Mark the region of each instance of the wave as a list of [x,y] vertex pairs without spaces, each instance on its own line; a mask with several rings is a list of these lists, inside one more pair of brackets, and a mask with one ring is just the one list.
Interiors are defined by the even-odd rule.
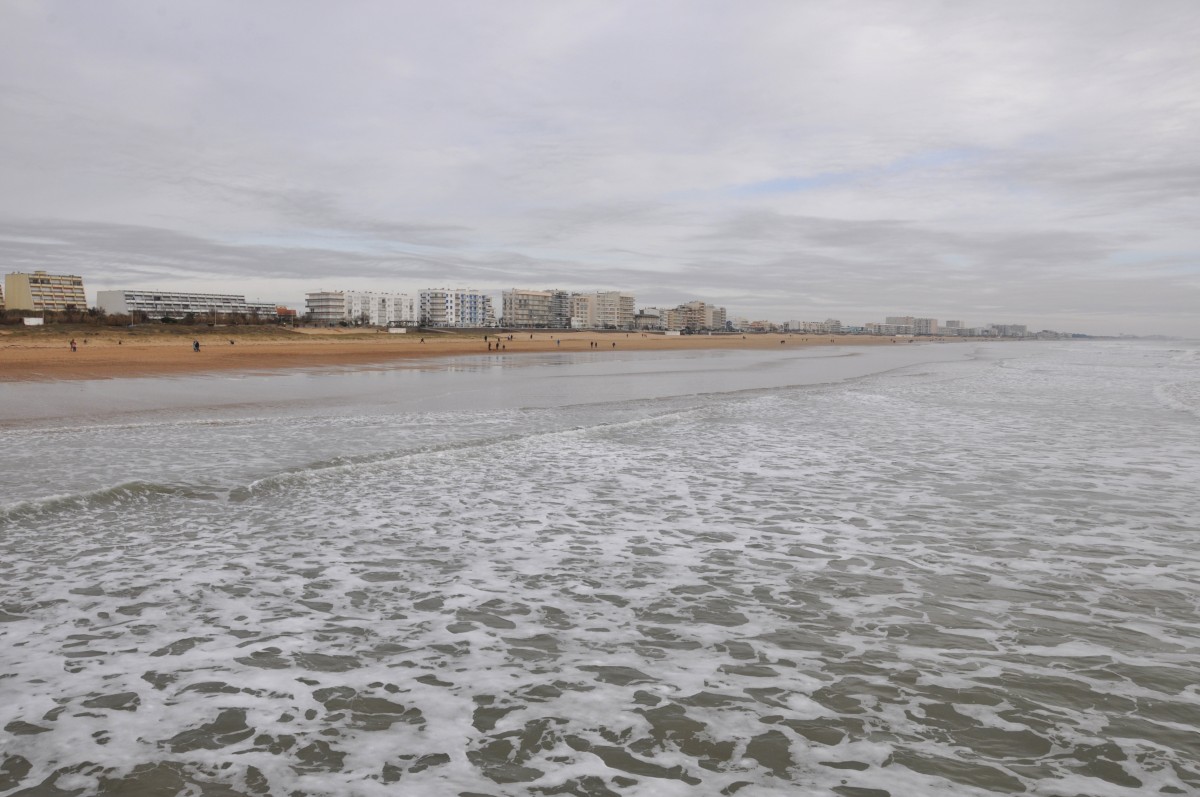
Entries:
[[1156,385],[1153,390],[1153,394],[1160,404],[1170,409],[1189,413],[1200,416],[1200,381],[1183,381],[1185,382],[1167,383]]
[[108,487],[77,494],[51,496],[0,507],[0,522],[27,520],[62,512],[126,506],[169,498],[182,498],[194,500],[218,500],[221,496],[213,491],[195,487],[138,481],[131,481]]
[[230,501],[244,501],[256,496],[269,493],[331,473],[342,473],[424,457],[461,451],[478,451],[492,447],[560,436],[575,435],[668,422],[701,410],[705,407],[689,407],[630,420],[605,422],[588,425],[580,425],[537,432],[512,433],[482,439],[476,438],[468,440],[422,446],[414,448],[341,457],[311,462],[230,490],[228,495]]

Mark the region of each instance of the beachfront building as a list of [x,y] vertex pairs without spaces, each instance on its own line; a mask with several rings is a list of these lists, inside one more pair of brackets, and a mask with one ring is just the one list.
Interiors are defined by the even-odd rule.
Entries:
[[6,310],[47,311],[86,310],[87,306],[82,277],[74,275],[64,275],[50,274],[44,271],[35,271],[31,273],[10,273],[5,276],[4,295],[6,299]]
[[627,329],[635,328],[634,318],[636,314],[634,294],[620,291],[604,291],[589,293],[575,293],[570,295],[570,326],[574,328]]
[[718,307],[702,301],[692,301],[680,305],[675,309],[679,315],[679,328],[691,331],[714,330],[724,330],[726,326],[726,311],[724,307]]
[[419,321],[424,326],[470,328],[495,326],[496,322],[491,296],[472,289],[426,289],[419,292],[417,312]]
[[502,293],[502,322],[504,326],[531,328],[565,328],[570,326],[571,312],[571,293],[560,290],[533,290],[516,288]]
[[127,314],[143,313],[150,318],[162,318],[183,319],[188,316],[213,315],[223,316],[238,315],[267,319],[276,317],[276,303],[250,302],[242,295],[196,293],[144,290],[106,290],[97,292],[97,307],[109,314]]
[[416,322],[415,300],[409,294],[360,291],[319,291],[306,294],[306,311],[313,322],[324,325],[351,324],[361,324],[373,326],[402,326]]
[[938,335],[938,320],[931,318],[927,318],[908,316],[891,316],[885,318],[885,324],[890,325],[903,326],[911,328],[911,332],[905,334],[924,335]]
[[404,326],[415,323],[416,319],[414,298],[405,293],[383,293],[356,291],[347,291],[344,295],[347,320],[351,323],[382,327],[387,326]]
[[653,330],[666,329],[663,325],[663,311],[659,308],[650,307],[639,310],[634,317],[634,328],[641,330]]
[[313,322],[322,325],[335,325],[345,320],[345,302],[344,293],[340,291],[319,291],[306,293],[305,306],[307,318]]
[[843,326],[839,319],[826,319],[823,321],[809,321],[792,320],[786,323],[787,331],[807,334],[841,334],[843,330]]
[[867,322],[864,326],[864,330],[867,334],[887,336],[913,336],[913,325],[904,324],[884,323]]

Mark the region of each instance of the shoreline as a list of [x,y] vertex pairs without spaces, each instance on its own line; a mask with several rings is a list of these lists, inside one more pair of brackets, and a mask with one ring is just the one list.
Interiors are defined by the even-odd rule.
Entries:
[[[0,382],[28,382],[102,380],[158,376],[200,375],[205,373],[282,371],[335,366],[371,366],[395,362],[468,355],[499,356],[532,353],[755,349],[810,347],[900,345],[964,342],[970,339],[928,339],[775,333],[669,336],[644,332],[544,330],[507,331],[483,334],[451,332],[413,331],[403,334],[334,330],[264,331],[260,329],[206,328],[150,332],[106,329],[32,335],[0,334]],[[200,352],[193,351],[192,340],[200,341]],[[77,351],[70,351],[72,337],[77,341]],[[499,348],[488,348],[500,336]]]

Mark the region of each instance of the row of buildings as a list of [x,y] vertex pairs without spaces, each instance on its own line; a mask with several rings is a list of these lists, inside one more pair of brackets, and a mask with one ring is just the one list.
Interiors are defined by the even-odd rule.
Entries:
[[491,295],[472,289],[427,289],[414,294],[355,291],[320,291],[308,293],[305,300],[306,318],[321,325],[358,324],[377,326],[399,326],[484,327],[497,325],[516,328],[723,331],[729,330],[725,308],[698,301],[687,302],[673,307],[650,307],[637,310],[635,294],[623,291],[575,292],[558,289],[541,290],[515,288],[502,292],[499,318],[495,313]]
[[[364,291],[317,291],[306,294],[304,319],[320,325],[419,326],[471,328],[500,326],[520,328],[652,330],[690,332],[719,331],[760,332],[790,332],[806,334],[866,334],[886,336],[946,336],[1024,338],[1028,337],[1051,338],[1071,335],[1045,330],[1033,334],[1021,324],[991,324],[969,327],[961,321],[909,316],[887,316],[884,321],[850,327],[833,318],[822,321],[789,321],[783,324],[727,317],[726,308],[696,300],[669,307],[636,308],[634,293],[622,291],[575,292],[558,289],[510,289],[502,292],[499,318],[490,294],[473,289],[432,288],[411,294]],[[296,310],[270,303],[249,301],[244,295],[140,290],[99,290],[96,306],[106,313],[148,318],[233,317],[267,320],[299,316]],[[0,296],[0,309],[31,311],[86,311],[87,305],[82,276],[35,272],[6,274]]]

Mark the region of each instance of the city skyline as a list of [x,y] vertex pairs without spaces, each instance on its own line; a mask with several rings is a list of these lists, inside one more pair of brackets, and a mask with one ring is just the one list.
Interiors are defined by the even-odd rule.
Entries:
[[88,291],[167,286],[183,291],[245,292],[248,298],[302,307],[304,294],[319,287],[410,291],[431,285],[469,285],[497,295],[514,286],[551,285],[569,290],[630,290],[642,307],[699,299],[751,318],[880,320],[899,311],[1097,334],[1200,335],[1200,153],[1193,144],[1200,121],[1199,7],[1192,3],[908,4],[700,6],[687,3],[451,4],[358,4],[352,12],[324,5],[183,3],[159,10],[121,2],[101,6],[46,2],[0,5],[0,177],[0,268],[86,275]]

